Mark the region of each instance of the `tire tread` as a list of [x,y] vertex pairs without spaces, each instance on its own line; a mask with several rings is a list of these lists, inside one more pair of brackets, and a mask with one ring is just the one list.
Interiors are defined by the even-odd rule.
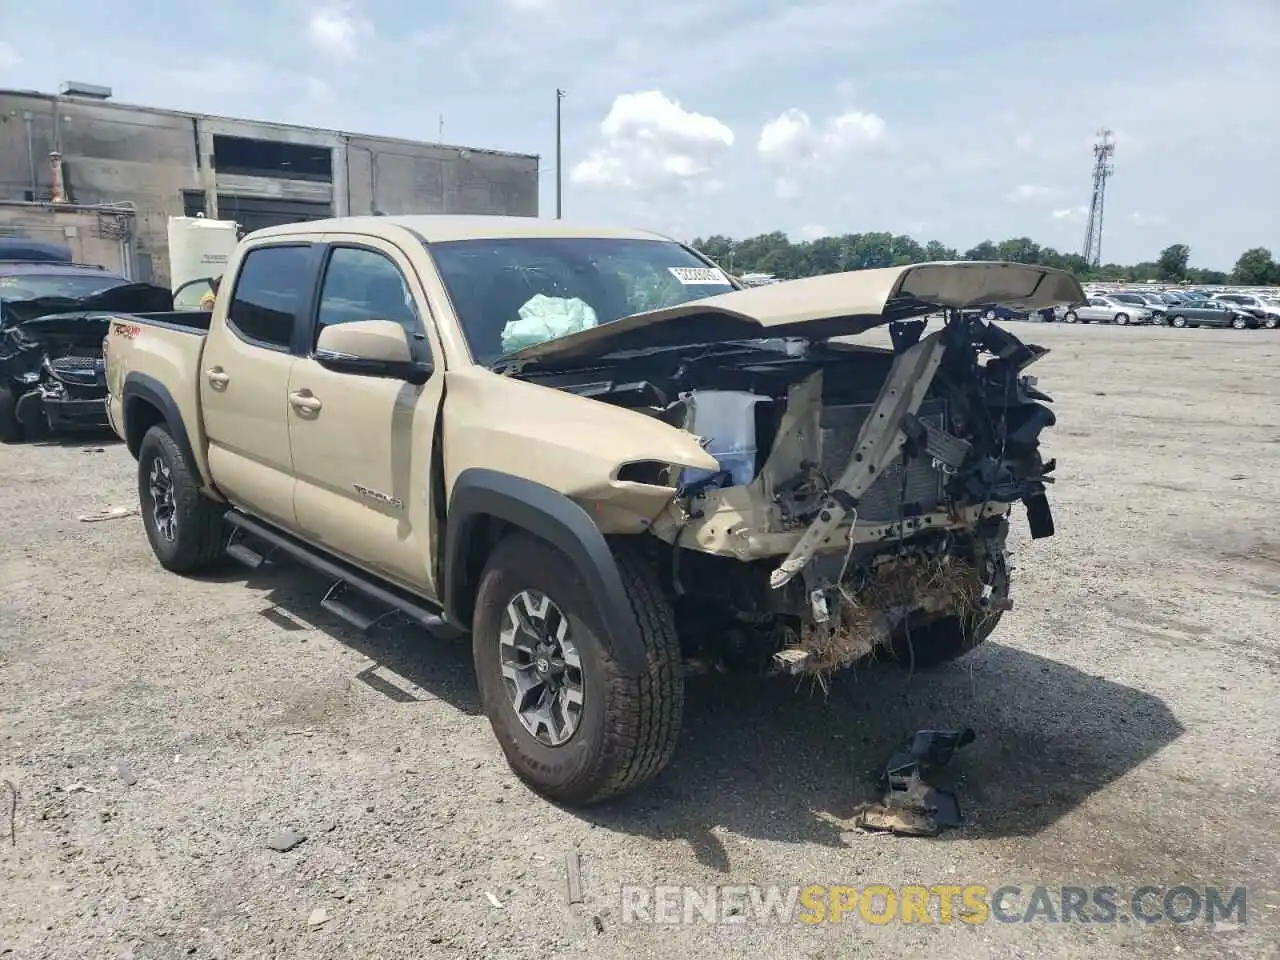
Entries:
[[139,491],[142,509],[146,511],[146,504],[141,495],[142,480],[151,456],[146,452],[150,446],[158,446],[173,475],[179,534],[177,548],[172,557],[166,559],[157,552],[157,558],[165,569],[177,573],[195,573],[217,565],[224,553],[223,520],[225,509],[204,495],[191,465],[187,463],[182,450],[163,424],[150,427],[139,446]]

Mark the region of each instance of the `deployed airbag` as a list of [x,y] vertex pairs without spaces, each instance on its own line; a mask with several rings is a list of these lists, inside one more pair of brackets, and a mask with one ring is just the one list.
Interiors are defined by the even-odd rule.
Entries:
[[580,298],[559,298],[536,294],[519,309],[520,320],[509,321],[503,329],[501,344],[504,353],[508,353],[585,330],[597,325],[598,319],[594,309]]

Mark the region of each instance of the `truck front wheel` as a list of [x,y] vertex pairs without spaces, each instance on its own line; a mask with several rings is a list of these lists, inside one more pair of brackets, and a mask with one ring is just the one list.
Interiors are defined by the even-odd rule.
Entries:
[[894,660],[903,666],[913,669],[928,669],[940,666],[963,656],[984,643],[996,629],[1002,617],[1010,592],[1010,570],[1007,556],[1002,550],[994,559],[992,583],[993,590],[985,609],[972,609],[963,616],[957,615],[947,616],[913,628],[908,632],[900,627],[891,640],[891,652]]
[[543,797],[572,806],[585,806],[632,790],[662,771],[674,752],[684,708],[681,657],[672,611],[651,567],[640,554],[624,546],[615,553],[632,608],[619,616],[632,616],[647,649],[648,670],[639,677],[625,676],[602,641],[603,627],[588,588],[570,560],[549,544],[528,535],[514,534],[501,541],[490,556],[479,586],[473,629],[473,655],[482,702],[495,734],[513,771]]
[[138,483],[140,507],[147,536],[156,557],[165,569],[179,573],[195,573],[213,566],[222,556],[224,547],[223,508],[202,494],[194,465],[187,463],[181,449],[162,424],[148,429],[140,445],[138,459]]

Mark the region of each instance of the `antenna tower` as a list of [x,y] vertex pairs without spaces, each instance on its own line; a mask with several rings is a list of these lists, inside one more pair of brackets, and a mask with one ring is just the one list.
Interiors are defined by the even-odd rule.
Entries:
[[1093,147],[1094,158],[1093,187],[1082,256],[1088,266],[1100,266],[1103,228],[1103,220],[1106,182],[1115,169],[1112,160],[1115,150],[1115,146],[1111,130],[1103,129],[1097,132],[1099,139]]

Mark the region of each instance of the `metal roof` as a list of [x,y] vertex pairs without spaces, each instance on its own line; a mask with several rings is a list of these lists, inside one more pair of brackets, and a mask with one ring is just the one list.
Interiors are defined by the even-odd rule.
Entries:
[[647,231],[622,227],[587,224],[558,219],[515,216],[428,214],[424,215],[364,216],[315,220],[264,228],[249,235],[259,237],[313,233],[340,232],[375,235],[384,234],[389,226],[398,227],[414,232],[429,242],[478,239],[504,239],[526,237],[546,238],[567,237],[635,239],[671,241],[669,237]]

